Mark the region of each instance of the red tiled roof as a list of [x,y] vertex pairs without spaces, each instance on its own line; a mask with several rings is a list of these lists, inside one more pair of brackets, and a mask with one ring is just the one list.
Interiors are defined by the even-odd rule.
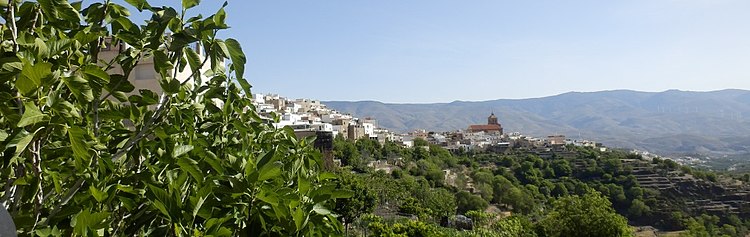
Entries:
[[469,130],[474,131],[499,131],[501,128],[501,126],[496,124],[489,124],[485,125],[470,125]]

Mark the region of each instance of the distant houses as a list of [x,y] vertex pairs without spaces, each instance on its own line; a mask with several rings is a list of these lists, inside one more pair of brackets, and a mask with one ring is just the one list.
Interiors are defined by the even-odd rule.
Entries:
[[327,133],[326,137],[333,139],[339,137],[349,140],[368,139],[377,141],[382,144],[386,142],[393,142],[408,148],[413,147],[417,139],[423,140],[433,145],[437,145],[454,152],[476,150],[484,150],[503,151],[509,148],[525,148],[529,150],[538,151],[542,154],[566,145],[594,147],[601,147],[601,145],[591,141],[571,140],[560,134],[539,138],[524,135],[517,132],[506,134],[497,116],[492,112],[487,118],[487,124],[478,124],[468,125],[467,129],[443,132],[417,130],[406,133],[395,133],[385,128],[379,127],[377,119],[370,117],[358,118],[346,113],[329,108],[318,100],[308,99],[291,99],[275,94],[254,94],[253,103],[258,113],[263,117],[271,121],[276,128],[291,127],[299,137]]

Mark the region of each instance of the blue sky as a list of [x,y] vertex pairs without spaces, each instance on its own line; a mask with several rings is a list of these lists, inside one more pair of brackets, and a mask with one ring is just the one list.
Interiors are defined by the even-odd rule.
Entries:
[[[239,39],[248,58],[246,75],[257,92],[272,92],[295,98],[302,97],[326,100],[374,100],[388,102],[448,102],[456,100],[481,100],[541,97],[572,91],[592,91],[622,89],[657,91],[672,89],[704,91],[731,88],[750,89],[750,1],[738,0],[522,1],[477,0],[465,1],[369,0],[271,1],[230,1],[227,10],[230,28],[223,36]],[[203,6],[193,11],[207,13],[218,8],[222,2],[203,0]],[[161,3],[179,6],[180,2],[172,0]]]

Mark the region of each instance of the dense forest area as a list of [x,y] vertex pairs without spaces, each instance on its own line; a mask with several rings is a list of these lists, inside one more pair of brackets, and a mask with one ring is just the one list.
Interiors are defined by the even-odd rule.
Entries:
[[521,149],[513,149],[502,152],[450,152],[436,145],[417,139],[413,148],[405,148],[389,141],[382,145],[375,141],[364,139],[354,142],[336,138],[334,145],[334,155],[341,159],[342,168],[339,172],[344,188],[354,190],[354,198],[337,200],[336,210],[342,213],[342,220],[350,231],[378,236],[402,235],[411,236],[454,235],[469,236],[626,236],[634,232],[632,226],[653,226],[662,230],[686,230],[680,233],[686,236],[743,236],[748,233],[750,222],[744,221],[747,211],[716,213],[696,211],[687,205],[688,197],[675,196],[667,191],[639,185],[634,166],[645,164],[654,174],[680,173],[694,177],[693,182],[716,184],[732,179],[712,172],[693,169],[666,159],[646,160],[639,155],[617,150],[604,151],[594,148],[570,146],[563,147],[567,153],[573,152],[575,157],[554,155],[546,159]]

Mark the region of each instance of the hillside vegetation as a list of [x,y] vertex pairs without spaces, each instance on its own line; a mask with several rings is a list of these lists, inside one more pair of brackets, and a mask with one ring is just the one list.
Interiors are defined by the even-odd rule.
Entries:
[[746,199],[750,189],[743,181],[680,165],[670,160],[647,160],[640,156],[620,151],[602,151],[592,148],[569,146],[555,148],[552,155],[544,159],[527,149],[510,149],[503,152],[464,152],[452,153],[418,138],[414,148],[404,148],[389,142],[381,145],[371,140],[348,141],[336,139],[334,149],[335,156],[340,158],[344,166],[341,171],[342,179],[363,185],[347,187],[357,192],[352,199],[338,200],[338,207],[350,207],[349,203],[357,199],[360,207],[342,220],[355,233],[373,233],[377,236],[390,236],[395,233],[410,236],[626,236],[633,234],[633,226],[652,226],[663,231],[683,231],[683,236],[743,236],[748,233],[750,206]]

